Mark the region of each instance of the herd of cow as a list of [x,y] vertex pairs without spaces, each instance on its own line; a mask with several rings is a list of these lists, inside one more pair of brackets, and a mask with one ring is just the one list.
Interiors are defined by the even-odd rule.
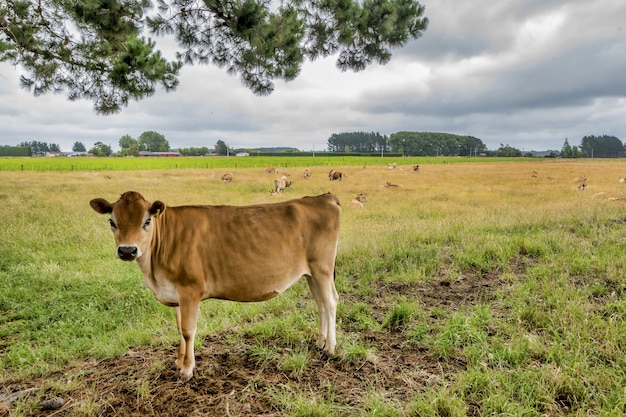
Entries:
[[[161,303],[175,308],[180,340],[176,362],[180,380],[187,381],[192,378],[195,365],[194,342],[201,300],[213,298],[243,302],[265,301],[281,294],[304,275],[316,302],[320,318],[319,332],[316,344],[325,354],[334,355],[336,343],[336,313],[338,298],[334,280],[339,236],[340,206],[338,198],[330,193],[273,203],[242,206],[169,206],[160,201],[149,202],[137,191],[124,192],[113,204],[102,198],[91,199],[90,206],[98,213],[108,215],[116,246],[116,256],[122,261],[136,261],[143,275],[144,283]],[[293,184],[286,175],[274,180],[273,194],[281,192]],[[367,199],[363,194],[359,194],[350,202],[349,207],[362,208]],[[329,181],[342,180],[346,175],[333,169],[328,174]],[[220,177],[223,182],[233,182],[233,174],[229,172]],[[303,179],[311,178],[311,169],[304,168]],[[278,170],[271,166],[265,172],[277,174]]]
[[[288,188],[290,188],[294,183],[289,179],[289,175],[284,174],[279,178],[274,179],[273,188],[269,190],[270,195],[274,196]],[[329,181],[335,181],[337,180],[342,181],[345,175],[343,172],[331,169],[328,174]],[[234,177],[232,172],[228,172],[221,176],[221,180],[225,183],[231,183]],[[270,174],[276,174],[280,171],[275,167],[265,167],[265,173]],[[310,178],[312,174],[310,168],[306,167],[303,172],[303,179],[306,180]],[[356,201],[360,204],[361,209],[363,200],[358,198],[358,195],[351,203],[351,206],[360,207],[356,204],[352,204]],[[390,183],[392,182],[386,182],[385,187],[392,188],[402,187],[401,185]],[[396,169],[397,165],[394,161],[387,166],[388,169]],[[419,171],[419,165],[413,165],[412,169],[415,171]]]

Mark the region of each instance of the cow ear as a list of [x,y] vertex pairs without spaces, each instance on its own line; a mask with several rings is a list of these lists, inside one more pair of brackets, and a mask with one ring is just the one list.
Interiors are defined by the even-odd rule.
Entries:
[[101,214],[108,214],[112,212],[113,206],[106,200],[101,198],[97,198],[90,201],[90,205],[92,209]]
[[151,206],[149,210],[150,215],[151,215],[158,218],[165,211],[166,207],[165,203],[164,203],[160,201],[155,201]]

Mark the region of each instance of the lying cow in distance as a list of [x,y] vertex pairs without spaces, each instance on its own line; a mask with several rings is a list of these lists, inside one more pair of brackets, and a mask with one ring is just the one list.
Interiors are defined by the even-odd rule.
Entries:
[[338,171],[336,171],[333,169],[334,170],[330,170],[328,175],[330,181],[339,180],[341,181],[343,177],[344,176],[342,172]]
[[368,200],[367,198],[364,194],[360,193],[350,201],[350,206],[353,207],[361,209],[364,207],[363,202],[367,202]]
[[233,174],[229,172],[221,176],[221,180],[225,183],[229,183],[232,182],[233,178]]
[[277,203],[246,206],[185,206],[171,207],[160,201],[148,202],[138,192],[130,191],[122,194],[118,201],[111,203],[101,197],[90,201],[91,207],[100,214],[110,214],[109,222],[115,239],[117,258],[126,261],[136,261],[142,271],[145,284],[162,304],[175,307],[180,340],[176,363],[181,380],[187,381],[192,378],[195,365],[194,345],[200,301],[211,298],[245,302],[264,301],[279,295],[302,277],[306,277],[320,314],[320,323],[317,346],[328,354],[334,354],[336,343],[336,312],[338,297],[334,282],[334,277],[339,235],[340,206],[337,197],[330,193]]

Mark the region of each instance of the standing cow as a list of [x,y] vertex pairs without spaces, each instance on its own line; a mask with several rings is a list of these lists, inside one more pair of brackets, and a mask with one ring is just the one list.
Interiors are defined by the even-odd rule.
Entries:
[[92,199],[89,204],[97,213],[110,215],[109,221],[116,245],[116,255],[120,260],[137,262],[143,274],[145,284],[162,304],[175,307],[180,340],[176,363],[181,380],[187,381],[192,378],[195,365],[194,345],[200,301],[213,298],[244,302],[264,301],[279,295],[302,277],[306,277],[320,314],[320,324],[317,346],[328,354],[334,354],[336,343],[336,312],[338,296],[334,283],[334,277],[339,235],[340,205],[337,197],[330,193],[277,203],[246,206],[185,206],[171,207],[160,201],[148,202],[138,192],[130,191],[122,194],[118,201],[111,203],[101,198]]
[[283,177],[275,179],[274,182],[274,192],[276,193],[283,192],[286,188],[290,188],[291,187],[293,183],[292,181],[288,180],[283,175]]
[[221,180],[225,183],[229,183],[232,182],[233,178],[233,174],[230,172],[227,173],[221,176]]

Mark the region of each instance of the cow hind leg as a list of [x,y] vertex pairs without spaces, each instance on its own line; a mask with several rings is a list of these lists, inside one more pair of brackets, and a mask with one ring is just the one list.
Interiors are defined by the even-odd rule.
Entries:
[[176,307],[177,322],[180,336],[180,343],[177,356],[176,366],[179,371],[179,378],[183,381],[188,381],[192,378],[195,365],[194,340],[197,329],[197,323],[199,307],[199,301],[191,301],[183,302],[181,301],[180,306]]
[[338,300],[338,294],[335,287],[333,272],[328,273],[315,273],[307,277],[307,281],[315,300],[320,316],[320,325],[317,346],[325,352],[331,355],[335,354],[336,340],[336,311]]

